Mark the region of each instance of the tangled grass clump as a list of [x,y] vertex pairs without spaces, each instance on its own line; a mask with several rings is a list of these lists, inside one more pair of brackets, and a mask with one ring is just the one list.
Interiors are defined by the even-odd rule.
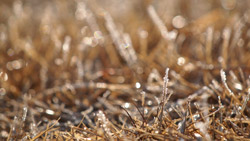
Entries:
[[204,1],[188,0],[184,1],[176,0],[157,1],[151,0],[126,1],[118,0],[77,0],[73,1],[61,0],[50,1],[28,0],[1,0],[0,5],[0,140],[177,140],[246,140],[250,138],[250,41],[250,14],[248,1],[224,0],[216,0]]

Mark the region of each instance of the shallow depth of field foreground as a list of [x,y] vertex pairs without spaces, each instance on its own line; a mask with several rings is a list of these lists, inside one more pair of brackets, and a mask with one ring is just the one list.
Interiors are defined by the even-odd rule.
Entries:
[[250,1],[244,0],[135,0],[0,0],[0,140],[33,140],[104,140],[108,141],[125,140],[182,140],[250,140],[250,9]]

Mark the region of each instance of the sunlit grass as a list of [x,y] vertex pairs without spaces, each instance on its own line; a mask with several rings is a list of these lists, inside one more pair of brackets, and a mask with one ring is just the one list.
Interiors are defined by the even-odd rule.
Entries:
[[249,105],[250,87],[250,45],[249,41],[250,33],[249,26],[250,22],[249,1],[207,1],[176,1],[172,0],[160,1],[142,0],[136,1],[106,0],[45,1],[19,0],[12,1],[4,0],[0,2],[0,140],[50,140],[54,139],[63,140],[174,140],[191,140],[198,139],[213,140],[246,139],[250,137]]

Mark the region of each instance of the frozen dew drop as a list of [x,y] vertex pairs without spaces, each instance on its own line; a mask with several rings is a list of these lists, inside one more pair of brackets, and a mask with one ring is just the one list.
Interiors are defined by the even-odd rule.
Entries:
[[107,84],[105,83],[97,83],[96,86],[98,88],[106,88],[107,86]]
[[224,59],[223,58],[221,55],[219,58],[218,56],[218,60],[221,64],[222,63]]
[[4,88],[0,88],[0,97],[4,96],[6,94],[6,90]]
[[54,115],[56,113],[52,110],[48,109],[45,111],[48,115]]
[[63,64],[63,60],[60,58],[56,58],[55,60],[55,64],[58,65],[58,66]]
[[235,0],[221,0],[222,7],[227,10],[233,10],[235,8],[237,1]]
[[9,71],[12,71],[13,70],[11,62],[7,62],[6,67]]
[[147,103],[148,106],[150,106],[154,103],[150,100],[148,100]]
[[88,46],[95,47],[98,43],[98,42],[95,38],[91,37],[86,37],[84,38],[83,39],[83,43]]
[[63,49],[63,51],[68,52],[70,48],[71,37],[70,36],[66,36],[65,39],[65,41],[62,47]]
[[235,83],[234,86],[237,90],[242,90],[243,89],[241,84],[239,83]]
[[176,16],[175,16],[172,21],[173,26],[177,28],[182,28],[186,25],[186,21],[185,18],[180,15]]
[[18,59],[20,60],[15,60],[11,62],[12,68],[17,70],[21,68],[22,68],[23,64],[24,64],[22,59]]
[[9,134],[7,131],[1,131],[0,136],[4,138],[8,138]]
[[84,138],[82,139],[91,141],[93,139],[89,138]]
[[125,105],[122,107],[126,108],[130,108],[130,106],[131,104],[127,102],[123,104]]
[[177,35],[177,31],[173,31],[175,30],[172,31],[167,34],[167,35],[170,40],[172,40],[176,39]]
[[0,79],[4,80],[2,81],[7,81],[8,80],[8,76],[7,73],[5,73],[1,71],[0,72]]
[[203,136],[199,135],[201,134],[195,133],[194,134],[196,138],[201,138]]
[[205,123],[201,122],[198,122],[194,124],[197,129],[200,129],[203,133],[206,129],[205,125],[206,127]]
[[16,60],[12,62],[12,65],[14,69],[20,69],[22,66],[22,64],[20,60]]
[[98,40],[103,38],[102,33],[101,31],[95,31],[94,34],[94,38],[98,39]]
[[118,76],[117,79],[118,83],[124,83],[125,82],[125,78],[122,76]]
[[177,61],[177,64],[180,66],[184,65],[186,61],[185,58],[181,57],[179,57]]
[[215,109],[215,107],[216,106],[212,105],[212,109]]
[[123,46],[125,48],[127,48],[131,45],[128,43],[124,43]]
[[187,63],[184,67],[184,70],[187,71],[191,71],[195,69],[195,65],[191,63]]
[[5,73],[4,77],[4,81],[7,81],[8,79],[8,75]]
[[195,114],[194,116],[193,114],[193,117],[195,121],[199,119],[200,117],[200,115],[199,114]]
[[22,121],[24,122],[26,120],[28,109],[27,107],[23,107],[23,112]]
[[168,110],[170,112],[174,111],[172,110],[174,109],[170,107]]
[[141,86],[142,85],[138,82],[136,82],[135,86],[138,90]]
[[156,134],[158,134],[160,132],[157,130],[153,132]]

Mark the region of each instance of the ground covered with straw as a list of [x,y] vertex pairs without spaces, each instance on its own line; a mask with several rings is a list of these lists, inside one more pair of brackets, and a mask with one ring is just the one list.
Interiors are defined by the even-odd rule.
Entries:
[[0,140],[135,140],[246,140],[250,138],[250,76],[250,2],[242,0],[211,0],[207,1],[187,0],[183,1],[179,0],[76,0],[72,1],[64,0],[0,0]]

